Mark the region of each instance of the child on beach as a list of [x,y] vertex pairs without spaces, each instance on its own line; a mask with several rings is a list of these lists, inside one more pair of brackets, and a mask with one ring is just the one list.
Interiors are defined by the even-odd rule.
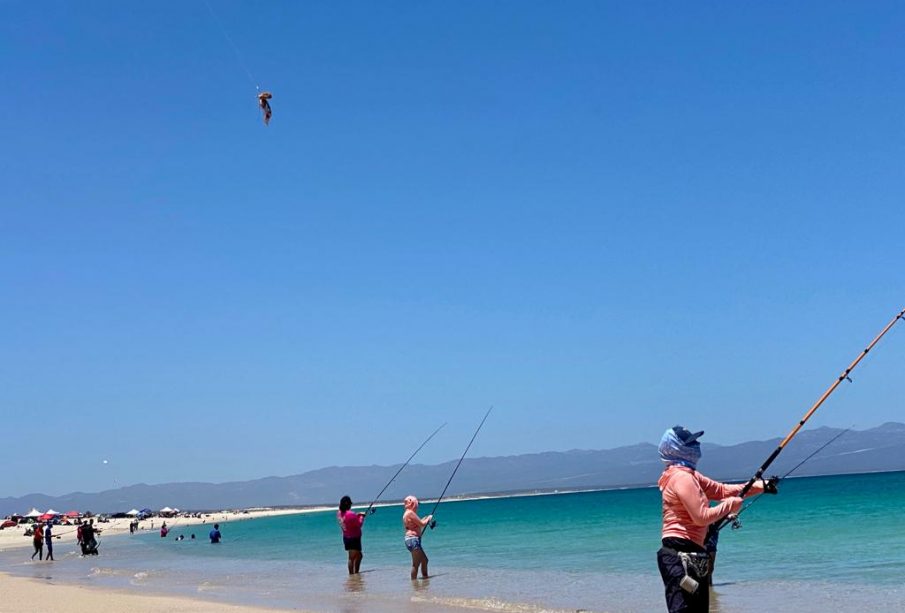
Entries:
[[348,554],[348,571],[350,575],[359,573],[363,556],[361,543],[362,527],[365,517],[365,513],[356,513],[351,511],[352,501],[349,496],[343,496],[340,501],[337,519],[342,531],[344,547]]
[[[667,608],[670,613],[707,613],[709,609],[709,595],[710,557],[704,545],[709,525],[737,512],[744,502],[739,496],[744,486],[719,483],[704,476],[695,470],[701,455],[699,439],[705,432],[693,433],[681,426],[675,426],[664,433],[659,446],[660,459],[667,465],[658,482],[662,495],[662,546],[657,555],[658,566],[664,585]],[[749,495],[776,492],[775,482],[758,480],[749,491]],[[710,501],[720,501],[716,506],[710,506]]]
[[405,531],[404,542],[412,557],[411,580],[417,579],[419,566],[422,578],[428,578],[428,558],[421,545],[421,537],[423,530],[432,520],[432,514],[421,519],[417,514],[419,503],[415,496],[407,496],[404,500],[403,524]]

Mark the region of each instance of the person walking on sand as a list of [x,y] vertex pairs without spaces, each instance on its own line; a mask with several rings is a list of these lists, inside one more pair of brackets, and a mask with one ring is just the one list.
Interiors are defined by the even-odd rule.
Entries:
[[342,532],[344,548],[348,553],[348,573],[352,575],[360,572],[360,567],[363,556],[361,540],[362,534],[362,526],[365,519],[365,513],[351,511],[352,501],[348,495],[341,497],[337,519]]
[[48,521],[46,526],[44,530],[44,537],[47,551],[46,560],[50,561],[54,561],[53,553],[52,532],[52,524]]
[[[662,495],[662,546],[657,555],[658,566],[664,585],[667,608],[670,613],[707,613],[709,609],[709,593],[710,557],[704,546],[708,526],[736,512],[742,507],[743,500],[738,496],[745,485],[731,485],[712,480],[697,472],[696,467],[701,455],[701,448],[698,439],[703,435],[703,431],[693,433],[681,426],[676,426],[664,432],[659,445],[659,456],[666,466],[658,482]],[[749,491],[749,495],[764,493],[777,493],[775,481],[758,480]],[[714,506],[710,506],[710,501],[720,501]]]
[[403,524],[405,531],[404,542],[412,557],[412,566],[410,576],[412,580],[416,580],[420,566],[422,578],[428,578],[428,558],[422,547],[421,538],[423,530],[432,520],[432,514],[421,519],[417,514],[419,503],[415,496],[407,496],[404,500]]
[[31,557],[32,561],[36,555],[39,555],[39,560],[43,560],[43,529],[41,523],[35,523],[33,530],[33,541],[34,551]]

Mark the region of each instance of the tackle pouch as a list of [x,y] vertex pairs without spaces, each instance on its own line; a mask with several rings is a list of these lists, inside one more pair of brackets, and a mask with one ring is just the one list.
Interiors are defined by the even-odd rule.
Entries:
[[670,548],[664,547],[663,550],[678,557],[686,574],[680,582],[680,586],[685,592],[693,593],[697,591],[700,581],[705,579],[709,576],[711,571],[709,554],[696,552],[680,552]]

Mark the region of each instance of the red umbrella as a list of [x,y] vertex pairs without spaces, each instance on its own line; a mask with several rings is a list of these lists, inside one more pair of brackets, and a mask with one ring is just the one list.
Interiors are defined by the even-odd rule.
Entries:
[[38,517],[39,522],[40,521],[48,521],[52,520],[55,516],[56,515],[46,514],[46,513]]
[[66,513],[65,512],[65,517],[70,518],[78,518],[81,514],[77,511],[71,511]]

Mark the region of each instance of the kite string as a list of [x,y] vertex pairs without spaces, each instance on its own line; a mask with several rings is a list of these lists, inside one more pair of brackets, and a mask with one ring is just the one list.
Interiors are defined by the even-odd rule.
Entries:
[[244,60],[241,52],[238,46],[229,34],[222,22],[216,14],[208,0],[203,0],[209,11],[224,37],[232,47],[240,67],[244,70],[255,89],[260,91],[260,86],[248,68]]

